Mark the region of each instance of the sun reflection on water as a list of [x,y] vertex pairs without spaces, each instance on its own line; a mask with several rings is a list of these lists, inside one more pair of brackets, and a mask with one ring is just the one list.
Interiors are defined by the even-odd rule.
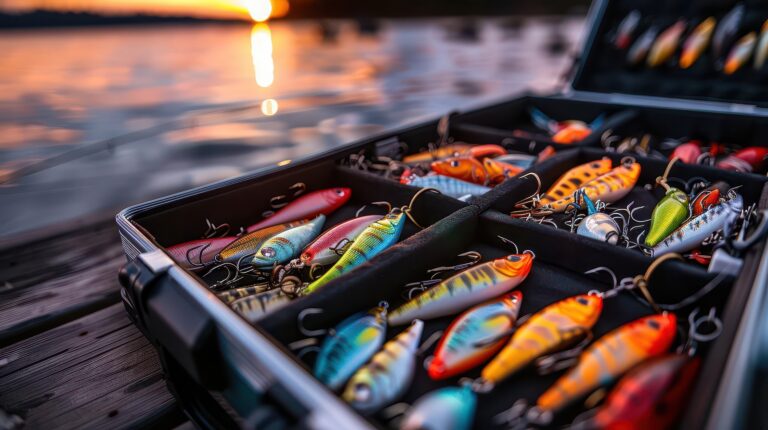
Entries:
[[273,49],[271,32],[268,25],[263,23],[258,23],[253,26],[251,33],[251,50],[256,82],[260,87],[265,88],[270,87],[274,81],[274,62],[272,54]]

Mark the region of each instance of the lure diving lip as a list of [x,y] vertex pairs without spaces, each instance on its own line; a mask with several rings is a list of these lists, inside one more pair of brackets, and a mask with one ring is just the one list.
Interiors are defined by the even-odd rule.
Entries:
[[615,47],[622,50],[628,48],[630,44],[633,35],[637,29],[643,15],[637,10],[633,10],[623,19],[619,25],[613,42]]
[[355,218],[348,220],[337,225],[317,237],[313,242],[306,246],[300,257],[301,262],[307,265],[319,265],[323,266],[332,264],[339,260],[345,249],[372,223],[382,218],[380,215],[370,215]]
[[298,256],[302,249],[321,233],[326,217],[321,214],[308,223],[297,226],[279,233],[265,241],[261,247],[255,252],[250,263],[257,268],[265,269],[273,267],[276,264],[284,264]]
[[509,342],[495,358],[482,369],[481,380],[488,384],[495,385],[527,366],[538,358],[563,349],[587,335],[598,320],[603,307],[603,298],[599,295],[585,294],[567,298],[551,304],[534,314],[517,329]]
[[451,323],[436,348],[432,358],[428,362],[428,373],[431,378],[437,380],[448,378],[465,372],[475,367],[494,355],[504,344],[506,340],[504,334],[509,332],[515,325],[522,301],[522,293],[518,291],[513,292],[493,301],[473,307],[461,315]]
[[723,17],[716,29],[713,38],[712,44],[715,57],[719,58],[724,55],[730,44],[738,32],[743,17],[745,13],[745,6],[743,3],[739,3]]
[[314,218],[318,215],[328,215],[344,205],[350,198],[352,193],[350,188],[329,188],[308,193],[291,202],[271,216],[247,228],[248,233],[279,224],[290,222],[303,219],[309,219]]
[[690,216],[689,201],[687,194],[674,187],[668,189],[665,195],[655,207],[652,213],[648,234],[645,239],[646,246],[653,247],[665,238],[682,224]]
[[676,51],[682,35],[686,28],[686,24],[685,21],[680,20],[661,33],[651,48],[647,58],[647,63],[649,67],[656,67],[666,62]]
[[416,319],[410,327],[385,344],[382,349],[373,356],[370,362],[355,372],[350,379],[342,395],[343,399],[362,414],[372,414],[394,402],[406,391],[412,380],[415,369],[415,361],[417,349],[423,332],[424,323]]
[[768,19],[763,24],[761,30],[755,53],[754,68],[758,70],[762,69],[768,58]]
[[742,66],[748,62],[752,55],[756,43],[757,37],[755,32],[751,32],[744,36],[735,44],[727,58],[723,69],[725,74],[731,75],[738,71]]
[[598,388],[619,377],[641,362],[664,353],[671,346],[676,334],[676,318],[674,314],[666,313],[644,317],[619,327],[600,338],[584,350],[575,366],[562,376],[545,392],[537,399],[536,406],[528,411],[528,419],[533,423],[551,421],[552,415]]
[[709,17],[703,21],[696,27],[685,41],[679,63],[681,68],[686,69],[692,67],[706,49],[710,42],[717,22],[714,17]]
[[406,324],[415,319],[427,320],[451,315],[510,291],[524,281],[530,272],[535,257],[529,253],[511,255],[471,267],[427,289],[414,298],[397,308],[389,314],[389,324],[393,326]]
[[381,305],[365,313],[357,314],[349,317],[340,323],[323,341],[316,360],[313,373],[318,380],[333,390],[341,388],[346,381],[379,350],[384,341],[386,326],[386,306]]
[[472,390],[470,384],[459,387],[445,387],[428,393],[419,398],[406,413],[404,418],[400,425],[400,430],[468,430],[472,427],[477,401],[477,396]]
[[309,294],[322,287],[333,279],[337,278],[361,265],[391,246],[399,240],[405,224],[405,214],[401,211],[397,213],[391,213],[369,225],[354,241],[335,264],[319,278],[308,285],[302,294]]

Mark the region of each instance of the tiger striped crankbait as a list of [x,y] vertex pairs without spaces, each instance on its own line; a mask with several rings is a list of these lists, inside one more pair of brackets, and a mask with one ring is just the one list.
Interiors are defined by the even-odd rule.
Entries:
[[433,188],[448,196],[459,199],[468,196],[479,196],[491,190],[489,187],[484,186],[441,175],[433,174],[434,175],[421,176],[411,175],[406,178],[400,179],[402,183],[413,186],[423,188]]
[[569,170],[556,180],[546,193],[540,200],[540,205],[545,205],[550,204],[570,195],[585,184],[604,174],[608,173],[611,169],[612,163],[608,157],[602,159],[593,161],[579,165]]
[[737,41],[727,58],[724,67],[724,73],[730,75],[736,72],[749,61],[752,56],[757,40],[757,34],[754,32],[750,32]]
[[306,247],[301,254],[300,259],[302,263],[308,266],[319,265],[323,266],[332,264],[339,260],[343,254],[345,249],[369,226],[374,222],[382,218],[380,215],[370,215],[351,219],[335,226],[322,234]]
[[269,290],[271,286],[267,283],[262,284],[257,284],[245,287],[236,288],[217,293],[217,296],[223,301],[228,304],[245,297],[251,296],[265,292]]
[[660,242],[687,220],[690,215],[689,200],[687,194],[676,188],[670,187],[664,196],[655,207],[652,213],[649,230],[645,240],[646,246],[652,247]]
[[228,245],[217,254],[216,261],[223,262],[237,263],[243,258],[255,254],[267,240],[287,230],[307,223],[310,220],[300,220],[277,225],[254,231],[246,234]]
[[385,344],[381,351],[375,354],[370,362],[360,369],[352,376],[345,389],[342,396],[353,408],[364,414],[372,414],[394,402],[406,391],[412,380],[415,369],[415,361],[417,349],[422,335],[424,323],[416,319],[410,327]]
[[515,325],[522,301],[522,293],[517,290],[496,300],[475,307],[465,312],[451,323],[436,348],[433,356],[426,361],[428,373],[431,378],[437,380],[448,378],[465,372],[484,362],[495,354],[505,344],[506,336]]
[[570,297],[552,304],[534,314],[517,329],[509,342],[504,348],[482,371],[480,380],[483,385],[490,388],[527,366],[537,359],[563,349],[584,338],[588,335],[600,316],[603,306],[603,299],[600,295],[586,294]]
[[706,49],[709,44],[717,22],[714,17],[709,17],[703,21],[693,30],[684,43],[682,53],[679,62],[680,68],[687,69],[692,67]]
[[[591,180],[585,184],[581,186],[581,190],[593,201],[600,200],[606,203],[613,203],[618,201],[625,197],[632,189],[636,183],[639,177],[641,168],[640,164],[636,162],[632,162],[614,168],[609,172]],[[541,206],[541,209],[550,210],[553,212],[562,212],[575,202],[574,196],[570,195],[553,202]]]
[[319,278],[306,287],[301,294],[309,294],[316,291],[329,282],[351,271],[380,253],[397,242],[402,234],[405,222],[405,215],[403,211],[398,209],[369,225],[355,240],[334,265]]
[[323,342],[318,354],[314,367],[313,373],[318,380],[333,390],[341,388],[346,381],[379,350],[384,341],[387,323],[386,318],[387,307],[384,303],[366,313],[354,315],[344,320],[329,333]]
[[270,313],[290,303],[291,298],[285,294],[279,289],[274,289],[251,296],[249,296],[233,301],[230,305],[232,308],[252,324],[257,322]]
[[707,237],[724,228],[733,224],[740,215],[743,208],[743,198],[737,194],[731,199],[711,207],[699,216],[693,217],[673,232],[665,239],[652,248],[651,255],[657,257],[670,252],[680,253],[692,250],[700,246]]
[[528,252],[521,254],[514,254],[471,267],[429,288],[411,300],[392,311],[388,316],[389,324],[394,326],[406,324],[415,319],[433,319],[458,313],[472,306],[494,298],[511,290],[524,281],[530,272],[534,258],[533,253]]
[[352,193],[350,188],[329,188],[308,193],[291,202],[267,218],[246,228],[248,233],[276,225],[304,219],[311,219],[321,214],[327,216],[345,204],[350,198]]
[[400,430],[469,430],[472,426],[477,403],[477,396],[472,390],[470,384],[459,387],[446,387],[428,393],[419,398],[407,412],[400,425]]
[[550,422],[553,415],[598,388],[611,382],[638,364],[650,358],[661,354],[668,350],[674,340],[676,333],[676,316],[670,312],[644,317],[619,327],[600,338],[582,353],[576,366],[556,381],[554,385],[541,395],[536,402],[536,406],[527,412],[528,422],[546,424]]
[[431,168],[436,174],[452,177],[461,180],[482,185],[486,185],[489,179],[483,164],[475,158],[466,157],[464,158],[455,157],[444,160],[441,160],[431,163]]
[[647,60],[648,67],[656,67],[666,62],[676,51],[682,35],[686,28],[686,24],[685,21],[680,20],[661,33],[653,45],[650,51]]
[[311,241],[321,233],[326,217],[321,214],[310,222],[284,231],[268,239],[256,252],[251,260],[251,264],[258,269],[267,269],[272,267],[277,264],[284,264],[297,257],[302,250]]
[[483,165],[484,169],[487,173],[488,180],[491,185],[497,185],[505,180],[516,176],[525,170],[524,169],[515,165],[506,163],[490,158],[483,159]]

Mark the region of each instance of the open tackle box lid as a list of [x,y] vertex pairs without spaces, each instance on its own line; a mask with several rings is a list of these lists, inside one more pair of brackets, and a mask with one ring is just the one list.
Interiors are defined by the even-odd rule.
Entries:
[[[768,18],[768,2],[757,0],[673,0],[662,2],[651,0],[594,0],[587,19],[581,54],[574,69],[572,81],[564,96],[585,100],[646,106],[740,113],[768,117],[768,61],[759,69],[754,68],[754,55],[735,73],[729,75],[723,72],[724,60],[740,38],[752,32],[756,34],[758,47],[762,26]],[[679,64],[680,55],[686,39],[699,24],[711,16],[716,20],[715,33],[724,17],[737,7],[744,9],[736,31],[723,45],[723,54],[715,56],[711,40],[702,54],[688,69],[682,69]],[[652,28],[657,30],[656,37],[679,21],[683,21],[685,27],[675,52],[661,64],[650,68],[644,59],[639,65],[630,65],[627,60],[628,52],[639,38]],[[639,12],[640,20],[630,39],[628,47],[619,50],[613,43],[619,24],[633,11]]]

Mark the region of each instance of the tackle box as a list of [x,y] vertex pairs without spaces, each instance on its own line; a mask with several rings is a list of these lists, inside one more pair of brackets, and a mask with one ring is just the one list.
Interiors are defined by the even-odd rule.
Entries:
[[[361,416],[311,375],[312,355],[299,353],[290,346],[305,339],[297,321],[305,308],[322,309],[303,323],[319,329],[333,327],[349,315],[369,309],[385,299],[392,307],[404,303],[407,284],[428,278],[428,269],[462,262],[458,255],[470,250],[479,252],[484,262],[516,251],[503,237],[536,255],[531,273],[520,289],[524,295],[521,315],[529,314],[556,300],[587,291],[611,289],[609,277],[584,272],[602,265],[621,277],[643,274],[654,260],[635,249],[622,248],[575,235],[561,224],[555,227],[508,216],[516,202],[534,192],[536,183],[528,178],[508,180],[485,194],[465,202],[427,192],[415,199],[411,214],[423,229],[409,222],[399,243],[315,293],[292,301],[253,325],[243,319],[214,294],[200,273],[183,268],[166,252],[169,246],[199,237],[206,220],[239,228],[259,220],[275,195],[285,194],[294,183],[303,182],[309,191],[332,187],[349,187],[353,198],[330,216],[327,226],[352,217],[360,206],[381,200],[397,206],[407,205],[419,190],[371,171],[360,170],[351,160],[414,153],[445,137],[468,143],[495,143],[517,152],[536,154],[551,145],[559,152],[531,168],[546,187],[571,166],[606,156],[618,163],[625,155],[602,151],[601,138],[606,131],[625,133],[648,130],[669,137],[699,135],[714,140],[765,146],[768,138],[768,110],[764,109],[764,90],[755,90],[763,76],[750,72],[722,79],[704,68],[684,73],[669,66],[650,71],[623,68],[606,44],[621,19],[634,8],[646,17],[668,23],[683,15],[693,20],[726,14],[737,2],[716,0],[657,2],[646,0],[598,0],[592,5],[587,23],[590,30],[570,87],[565,92],[546,96],[529,94],[476,110],[451,114],[448,121],[436,119],[231,179],[127,208],[116,217],[128,262],[120,274],[124,304],[133,321],[157,349],[170,390],[191,419],[202,428],[291,428],[336,429],[387,428],[390,424],[382,416]],[[717,340],[700,346],[703,365],[685,408],[679,427],[716,429],[765,426],[765,413],[760,407],[767,394],[759,378],[768,373],[768,256],[764,239],[747,250],[738,277],[719,277],[702,266],[673,259],[659,266],[649,281],[649,291],[659,303],[677,303],[714,281],[721,282],[695,306],[682,307],[678,316],[683,321],[693,307],[715,307],[724,327]],[[474,428],[506,428],[493,419],[519,399],[534,400],[555,378],[524,372],[488,395],[480,394]],[[587,121],[605,113],[604,123],[582,142],[561,146],[545,139],[521,138],[512,131],[529,127],[526,111],[533,106],[557,120],[576,119]],[[738,184],[746,205],[768,210],[768,178],[759,175],[728,172],[705,166],[675,164],[670,175],[686,180],[697,177]],[[651,311],[629,295],[622,295],[607,303],[595,331],[597,336]],[[642,167],[641,179],[626,199],[646,207],[639,217],[647,217],[659,192],[644,186],[663,173],[667,163],[633,154]],[[419,357],[413,383],[400,401],[410,403],[432,389],[457,383],[457,378],[436,382],[427,376]],[[424,339],[447,326],[453,317],[426,321]],[[749,13],[768,13],[760,1],[747,1]],[[579,414],[578,408],[553,424],[561,427]],[[388,339],[400,331],[388,330]]]

